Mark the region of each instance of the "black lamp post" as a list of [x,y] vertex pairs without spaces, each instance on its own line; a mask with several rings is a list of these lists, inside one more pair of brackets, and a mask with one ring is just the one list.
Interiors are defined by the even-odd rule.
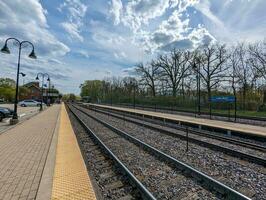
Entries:
[[46,75],[47,77],[47,81],[51,82],[50,81],[50,77],[49,74],[45,73],[38,73],[36,77],[36,80],[39,80],[39,75],[42,79],[42,83],[41,94],[41,100],[40,111],[44,110],[43,109],[43,90],[44,86],[43,88],[44,84],[44,79]]
[[133,82],[133,106],[135,110],[136,104],[136,90],[137,84],[135,80]]
[[[26,74],[21,72],[19,73],[23,78],[27,75]],[[18,102],[20,99],[19,98],[20,94],[18,96]],[[24,78],[23,80],[22,86],[23,84],[24,86]],[[19,93],[20,93],[20,92],[19,91]]]
[[197,66],[195,61],[193,64],[193,68],[195,71],[197,75],[197,99],[198,115],[201,115],[201,98],[200,100],[201,94],[201,89],[200,85],[201,87],[200,76],[200,63],[198,59],[198,64]]
[[51,94],[50,90],[51,80],[49,79],[48,91],[47,96],[47,106],[50,106],[51,100],[50,94]]
[[113,104],[113,96],[112,85],[110,86],[111,96],[111,107]]
[[31,42],[27,41],[19,41],[18,39],[14,38],[9,38],[7,39],[6,40],[4,46],[1,50],[2,53],[10,54],[10,49],[9,51],[8,45],[7,47],[9,41],[14,41],[14,44],[17,45],[18,45],[19,49],[18,62],[17,71],[16,88],[15,98],[14,107],[14,111],[11,122],[9,123],[13,124],[18,122],[17,107],[18,101],[18,97],[19,79],[20,69],[20,65],[21,49],[27,46],[28,43],[32,48],[32,50],[30,54],[29,55],[30,58],[35,59],[37,58],[34,51],[34,46]]

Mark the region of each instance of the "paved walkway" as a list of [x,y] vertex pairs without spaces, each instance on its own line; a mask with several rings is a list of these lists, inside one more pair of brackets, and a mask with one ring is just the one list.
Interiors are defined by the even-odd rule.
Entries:
[[148,116],[156,116],[167,119],[188,123],[204,126],[209,127],[218,128],[226,130],[239,132],[244,134],[260,136],[261,137],[265,137],[266,139],[266,128],[264,127],[251,125],[241,124],[237,123],[214,120],[185,116],[174,114],[163,113],[159,112],[147,111],[136,109],[125,108],[119,107],[110,106],[94,104],[90,104],[88,105],[96,106],[104,108],[110,108],[114,110],[121,111],[125,111],[133,113],[142,114]]
[[55,105],[34,117],[1,134],[0,137],[0,199],[10,199],[14,200],[17,199],[21,200],[26,199],[35,199],[46,161],[51,142],[57,122],[58,115],[60,109],[60,105]]

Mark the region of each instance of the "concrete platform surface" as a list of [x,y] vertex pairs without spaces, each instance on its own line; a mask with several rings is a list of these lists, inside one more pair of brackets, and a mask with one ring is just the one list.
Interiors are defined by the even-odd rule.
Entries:
[[264,127],[251,125],[229,122],[214,120],[185,116],[174,114],[163,113],[159,112],[147,111],[137,109],[127,108],[117,107],[104,105],[94,104],[90,104],[88,105],[96,106],[104,108],[110,108],[114,110],[120,111],[124,111],[134,113],[150,116],[159,117],[172,120],[179,122],[191,123],[192,124],[199,125],[227,130],[238,132],[245,134],[257,136],[262,137],[266,137],[266,128]]
[[0,200],[5,199],[6,200],[10,199],[14,200],[17,199],[21,200],[26,199],[35,199],[39,186],[46,161],[52,138],[54,134],[60,109],[60,105],[54,105],[41,113],[22,123],[11,129],[4,132],[0,135]]

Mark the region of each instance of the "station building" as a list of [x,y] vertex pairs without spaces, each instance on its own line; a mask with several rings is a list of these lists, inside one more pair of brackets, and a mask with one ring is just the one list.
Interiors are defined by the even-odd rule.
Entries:
[[[21,93],[20,92],[19,98],[20,100],[31,99],[35,100],[40,101],[42,97],[42,89],[40,86],[39,82],[31,82],[24,84],[23,87],[28,89],[27,92]],[[46,104],[49,97],[51,99],[51,103],[53,103],[61,98],[58,90],[53,87],[49,88],[45,87],[43,90],[43,99]]]

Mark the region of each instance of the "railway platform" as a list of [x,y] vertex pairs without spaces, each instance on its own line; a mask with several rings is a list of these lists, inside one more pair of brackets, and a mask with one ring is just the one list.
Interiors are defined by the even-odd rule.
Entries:
[[127,108],[111,106],[95,104],[89,104],[87,105],[105,109],[110,109],[116,111],[120,111],[128,113],[135,114],[142,116],[143,116],[165,120],[175,121],[176,123],[189,125],[196,126],[201,129],[202,129],[206,128],[211,130],[213,129],[218,130],[225,131],[229,134],[236,133],[244,135],[258,137],[262,138],[266,138],[266,129],[265,127],[250,125],[231,122],[227,122],[223,121],[198,118],[186,116],[176,114],[172,114],[159,112],[149,111],[131,108]]
[[10,129],[0,134],[0,200],[21,200],[30,199],[45,200],[52,199],[57,200],[64,199],[96,199],[94,191],[73,130],[64,105],[55,105]]

